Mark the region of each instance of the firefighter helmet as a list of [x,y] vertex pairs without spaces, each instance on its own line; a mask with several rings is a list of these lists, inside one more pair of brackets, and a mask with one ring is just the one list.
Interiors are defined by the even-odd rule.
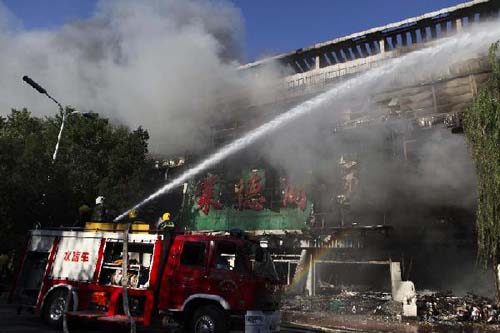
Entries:
[[162,216],[162,222],[165,222],[170,221],[170,214],[169,212],[165,212]]
[[130,219],[134,219],[137,218],[138,214],[136,209],[133,209],[129,211],[128,216]]
[[98,196],[96,199],[95,204],[98,205],[103,204],[104,202],[105,197],[103,196]]

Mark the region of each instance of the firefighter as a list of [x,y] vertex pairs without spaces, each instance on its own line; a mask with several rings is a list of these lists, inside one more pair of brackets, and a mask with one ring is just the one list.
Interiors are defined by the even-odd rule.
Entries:
[[105,205],[105,197],[103,196],[98,196],[95,201],[96,205],[93,211],[92,220],[98,222],[102,222],[107,220],[108,216],[107,212],[107,208]]
[[140,217],[139,216],[139,211],[136,209],[131,209],[128,214],[128,218],[130,223],[140,223],[142,222]]
[[78,212],[78,219],[74,226],[77,227],[84,227],[86,222],[87,222],[91,221],[92,215],[91,217],[92,213],[91,209],[87,204],[83,204],[79,207]]
[[160,219],[160,222],[158,226],[158,229],[168,229],[173,230],[175,227],[174,223],[171,219],[170,214],[169,212],[165,212]]

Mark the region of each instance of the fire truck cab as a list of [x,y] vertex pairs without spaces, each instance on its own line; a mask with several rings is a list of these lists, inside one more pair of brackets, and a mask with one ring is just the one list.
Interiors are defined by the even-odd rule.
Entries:
[[[126,273],[122,272],[124,231],[104,231],[98,230],[30,230],[25,254],[10,295],[10,300],[23,306],[34,307],[50,325],[61,327],[65,309],[68,320],[100,321],[127,325],[131,320],[124,312],[122,295],[126,289],[130,313],[137,325],[148,326],[167,326],[180,322],[190,332],[226,332],[235,322],[240,324],[247,311],[261,311],[269,330],[279,329],[279,286],[276,272],[270,256],[254,241],[249,240],[242,235],[224,233],[182,234],[142,231],[129,233],[127,238],[128,266]],[[122,275],[127,273],[128,281],[125,289],[122,285]]]

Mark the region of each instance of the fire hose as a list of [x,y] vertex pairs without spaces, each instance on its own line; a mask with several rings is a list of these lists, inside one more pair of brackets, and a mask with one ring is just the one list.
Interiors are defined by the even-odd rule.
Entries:
[[130,323],[130,333],[136,333],[136,325],[135,321],[130,312],[129,302],[128,297],[128,280],[129,282],[128,275],[128,262],[129,264],[128,255],[128,236],[131,223],[126,223],[124,230],[123,248],[122,277],[122,293],[123,307],[125,315],[127,316]]
[[66,299],[64,307],[63,318],[63,333],[69,333],[69,331],[67,321],[67,314],[69,310],[69,305],[71,301],[73,289],[71,285],[68,285],[67,287],[68,291],[66,297]]

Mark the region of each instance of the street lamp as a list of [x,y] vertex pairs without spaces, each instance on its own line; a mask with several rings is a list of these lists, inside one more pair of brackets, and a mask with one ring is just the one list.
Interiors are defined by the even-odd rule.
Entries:
[[40,93],[46,95],[50,99],[57,104],[59,109],[62,114],[62,121],[58,135],[58,136],[52,159],[53,164],[56,159],[58,151],[61,138],[65,123],[67,117],[71,115],[78,114],[88,118],[94,118],[94,114],[90,112],[86,113],[74,110],[67,108],[65,111],[61,104],[54,98],[48,94],[46,90],[29,77],[25,75],[22,79],[33,88]]

